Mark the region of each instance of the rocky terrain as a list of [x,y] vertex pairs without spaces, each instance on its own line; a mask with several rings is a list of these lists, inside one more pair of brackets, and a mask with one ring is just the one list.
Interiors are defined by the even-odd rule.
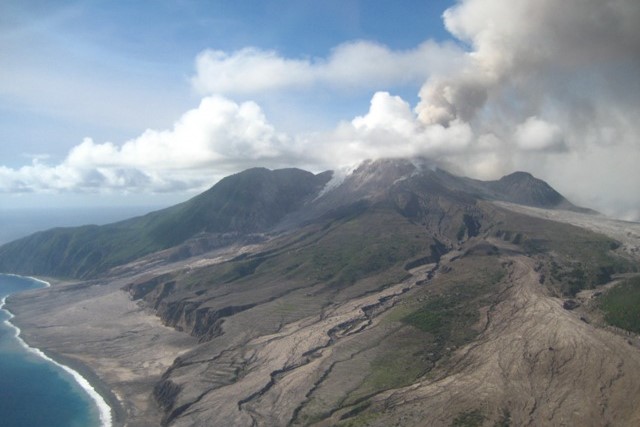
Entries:
[[[130,251],[125,262],[115,262],[100,245],[88,245],[83,239],[85,228],[56,231],[56,250],[67,275],[75,275],[74,281],[11,298],[9,304],[29,343],[88,368],[114,393],[114,405],[122,408],[118,423],[130,426],[402,425],[485,426],[504,425],[631,425],[640,423],[640,411],[634,397],[640,389],[640,352],[635,334],[611,323],[607,306],[600,303],[603,293],[638,275],[640,224],[611,221],[571,204],[547,184],[525,173],[516,173],[490,183],[454,176],[421,160],[381,160],[364,163],[342,181],[330,181],[331,173],[315,175],[300,171],[249,170],[230,178],[183,205],[118,225],[126,240],[163,241],[154,251]],[[18,273],[53,275],[62,271],[44,261],[34,267],[15,259],[32,245],[50,245],[52,234],[44,233],[0,247],[0,266]],[[86,260],[104,259],[100,269],[70,267],[80,252]],[[112,233],[114,226],[96,231],[98,237]]]

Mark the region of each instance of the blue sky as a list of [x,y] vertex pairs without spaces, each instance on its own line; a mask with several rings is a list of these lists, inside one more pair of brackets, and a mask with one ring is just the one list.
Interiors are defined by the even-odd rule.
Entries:
[[[3,46],[10,54],[2,61],[12,69],[4,74],[5,86],[13,86],[0,92],[0,127],[2,142],[0,154],[5,166],[18,167],[32,154],[60,157],[87,135],[99,141],[123,141],[136,136],[148,128],[169,127],[180,114],[198,103],[200,97],[190,89],[189,78],[194,72],[194,61],[198,53],[206,49],[234,51],[248,46],[276,51],[288,57],[324,57],[334,47],[345,41],[362,39],[379,42],[393,49],[409,49],[430,38],[439,40],[450,38],[443,25],[441,15],[451,1],[405,1],[401,7],[388,1],[222,1],[17,1],[10,0],[1,6],[0,28]],[[359,107],[343,108],[340,112],[347,119],[366,108],[366,103],[357,102]],[[351,96],[367,98],[371,93],[358,93]],[[18,87],[10,80],[19,80]]]
[[314,170],[347,167],[367,158],[427,155],[457,173],[488,180],[524,168],[549,182],[574,201],[626,219],[640,218],[639,182],[640,89],[637,77],[640,73],[640,7],[635,0],[567,0],[560,6],[552,0],[315,1],[299,0],[233,1],[59,1],[5,0],[0,5],[0,206],[41,206],[167,204],[187,199],[227,175],[252,166],[280,167],[295,166]]

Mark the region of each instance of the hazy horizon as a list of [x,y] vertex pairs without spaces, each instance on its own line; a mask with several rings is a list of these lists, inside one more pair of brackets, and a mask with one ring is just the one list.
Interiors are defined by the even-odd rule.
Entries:
[[46,209],[40,207],[0,208],[0,223],[10,225],[0,228],[0,245],[27,236],[36,232],[58,227],[70,227],[86,225],[102,225],[142,215],[167,206],[161,205],[151,206],[82,206],[68,207],[62,206]]

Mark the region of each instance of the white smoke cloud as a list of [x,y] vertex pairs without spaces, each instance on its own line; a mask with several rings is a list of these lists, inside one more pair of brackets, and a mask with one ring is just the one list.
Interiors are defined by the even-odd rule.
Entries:
[[520,149],[527,151],[564,151],[566,148],[560,127],[556,125],[550,124],[533,116],[528,118],[525,122],[517,126],[514,136],[514,141]]
[[[559,2],[548,0],[530,0],[514,2],[507,0],[465,0],[444,13],[445,25],[452,34],[471,46],[466,65],[457,73],[432,77],[421,91],[422,102],[417,107],[423,121],[443,123],[457,117],[469,122],[489,102],[494,108],[503,102],[502,108],[513,108],[513,113],[531,116],[534,111],[546,107],[545,102],[579,103],[590,98],[589,94],[578,90],[591,90],[594,95],[622,95],[637,68],[640,57],[640,34],[637,24],[640,13],[640,4],[632,0],[570,0]],[[615,77],[626,77],[620,81]]]

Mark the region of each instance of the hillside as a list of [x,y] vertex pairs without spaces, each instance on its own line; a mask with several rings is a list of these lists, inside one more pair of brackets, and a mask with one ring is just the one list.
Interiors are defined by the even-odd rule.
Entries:
[[229,244],[242,236],[265,231],[275,224],[287,213],[297,208],[308,198],[316,194],[330,178],[330,173],[316,175],[297,169],[285,169],[273,171],[262,168],[254,168],[225,178],[209,190],[184,203],[139,217],[103,226],[88,225],[80,227],[60,228],[40,232],[0,247],[0,271],[32,275],[41,275],[71,278],[86,278],[96,276],[115,266],[123,264],[148,254],[178,245],[197,235],[207,234],[206,249]]
[[[285,176],[280,171],[240,173],[183,205],[155,214],[154,226],[171,224],[167,213],[194,221],[175,225],[177,237],[233,230],[239,237],[269,231],[250,243],[237,237],[227,244],[175,258],[176,248],[144,257],[117,268],[117,275],[51,288],[8,301],[32,344],[88,365],[117,392],[130,425],[205,426],[211,425],[270,426],[562,425],[637,425],[640,412],[633,396],[640,392],[640,352],[636,338],[614,329],[627,324],[628,315],[613,325],[606,322],[637,281],[625,281],[622,296],[614,293],[600,305],[597,297],[616,284],[619,277],[634,278],[639,270],[640,225],[622,225],[576,211],[574,207],[546,183],[521,172],[488,183],[457,176],[414,160],[381,160],[363,163],[349,175],[324,187],[330,176],[295,172],[309,183],[292,187],[288,179],[257,189],[252,174]],[[598,233],[569,223],[598,225]],[[570,219],[551,222],[544,215]],[[183,239],[170,237],[167,246]]]

